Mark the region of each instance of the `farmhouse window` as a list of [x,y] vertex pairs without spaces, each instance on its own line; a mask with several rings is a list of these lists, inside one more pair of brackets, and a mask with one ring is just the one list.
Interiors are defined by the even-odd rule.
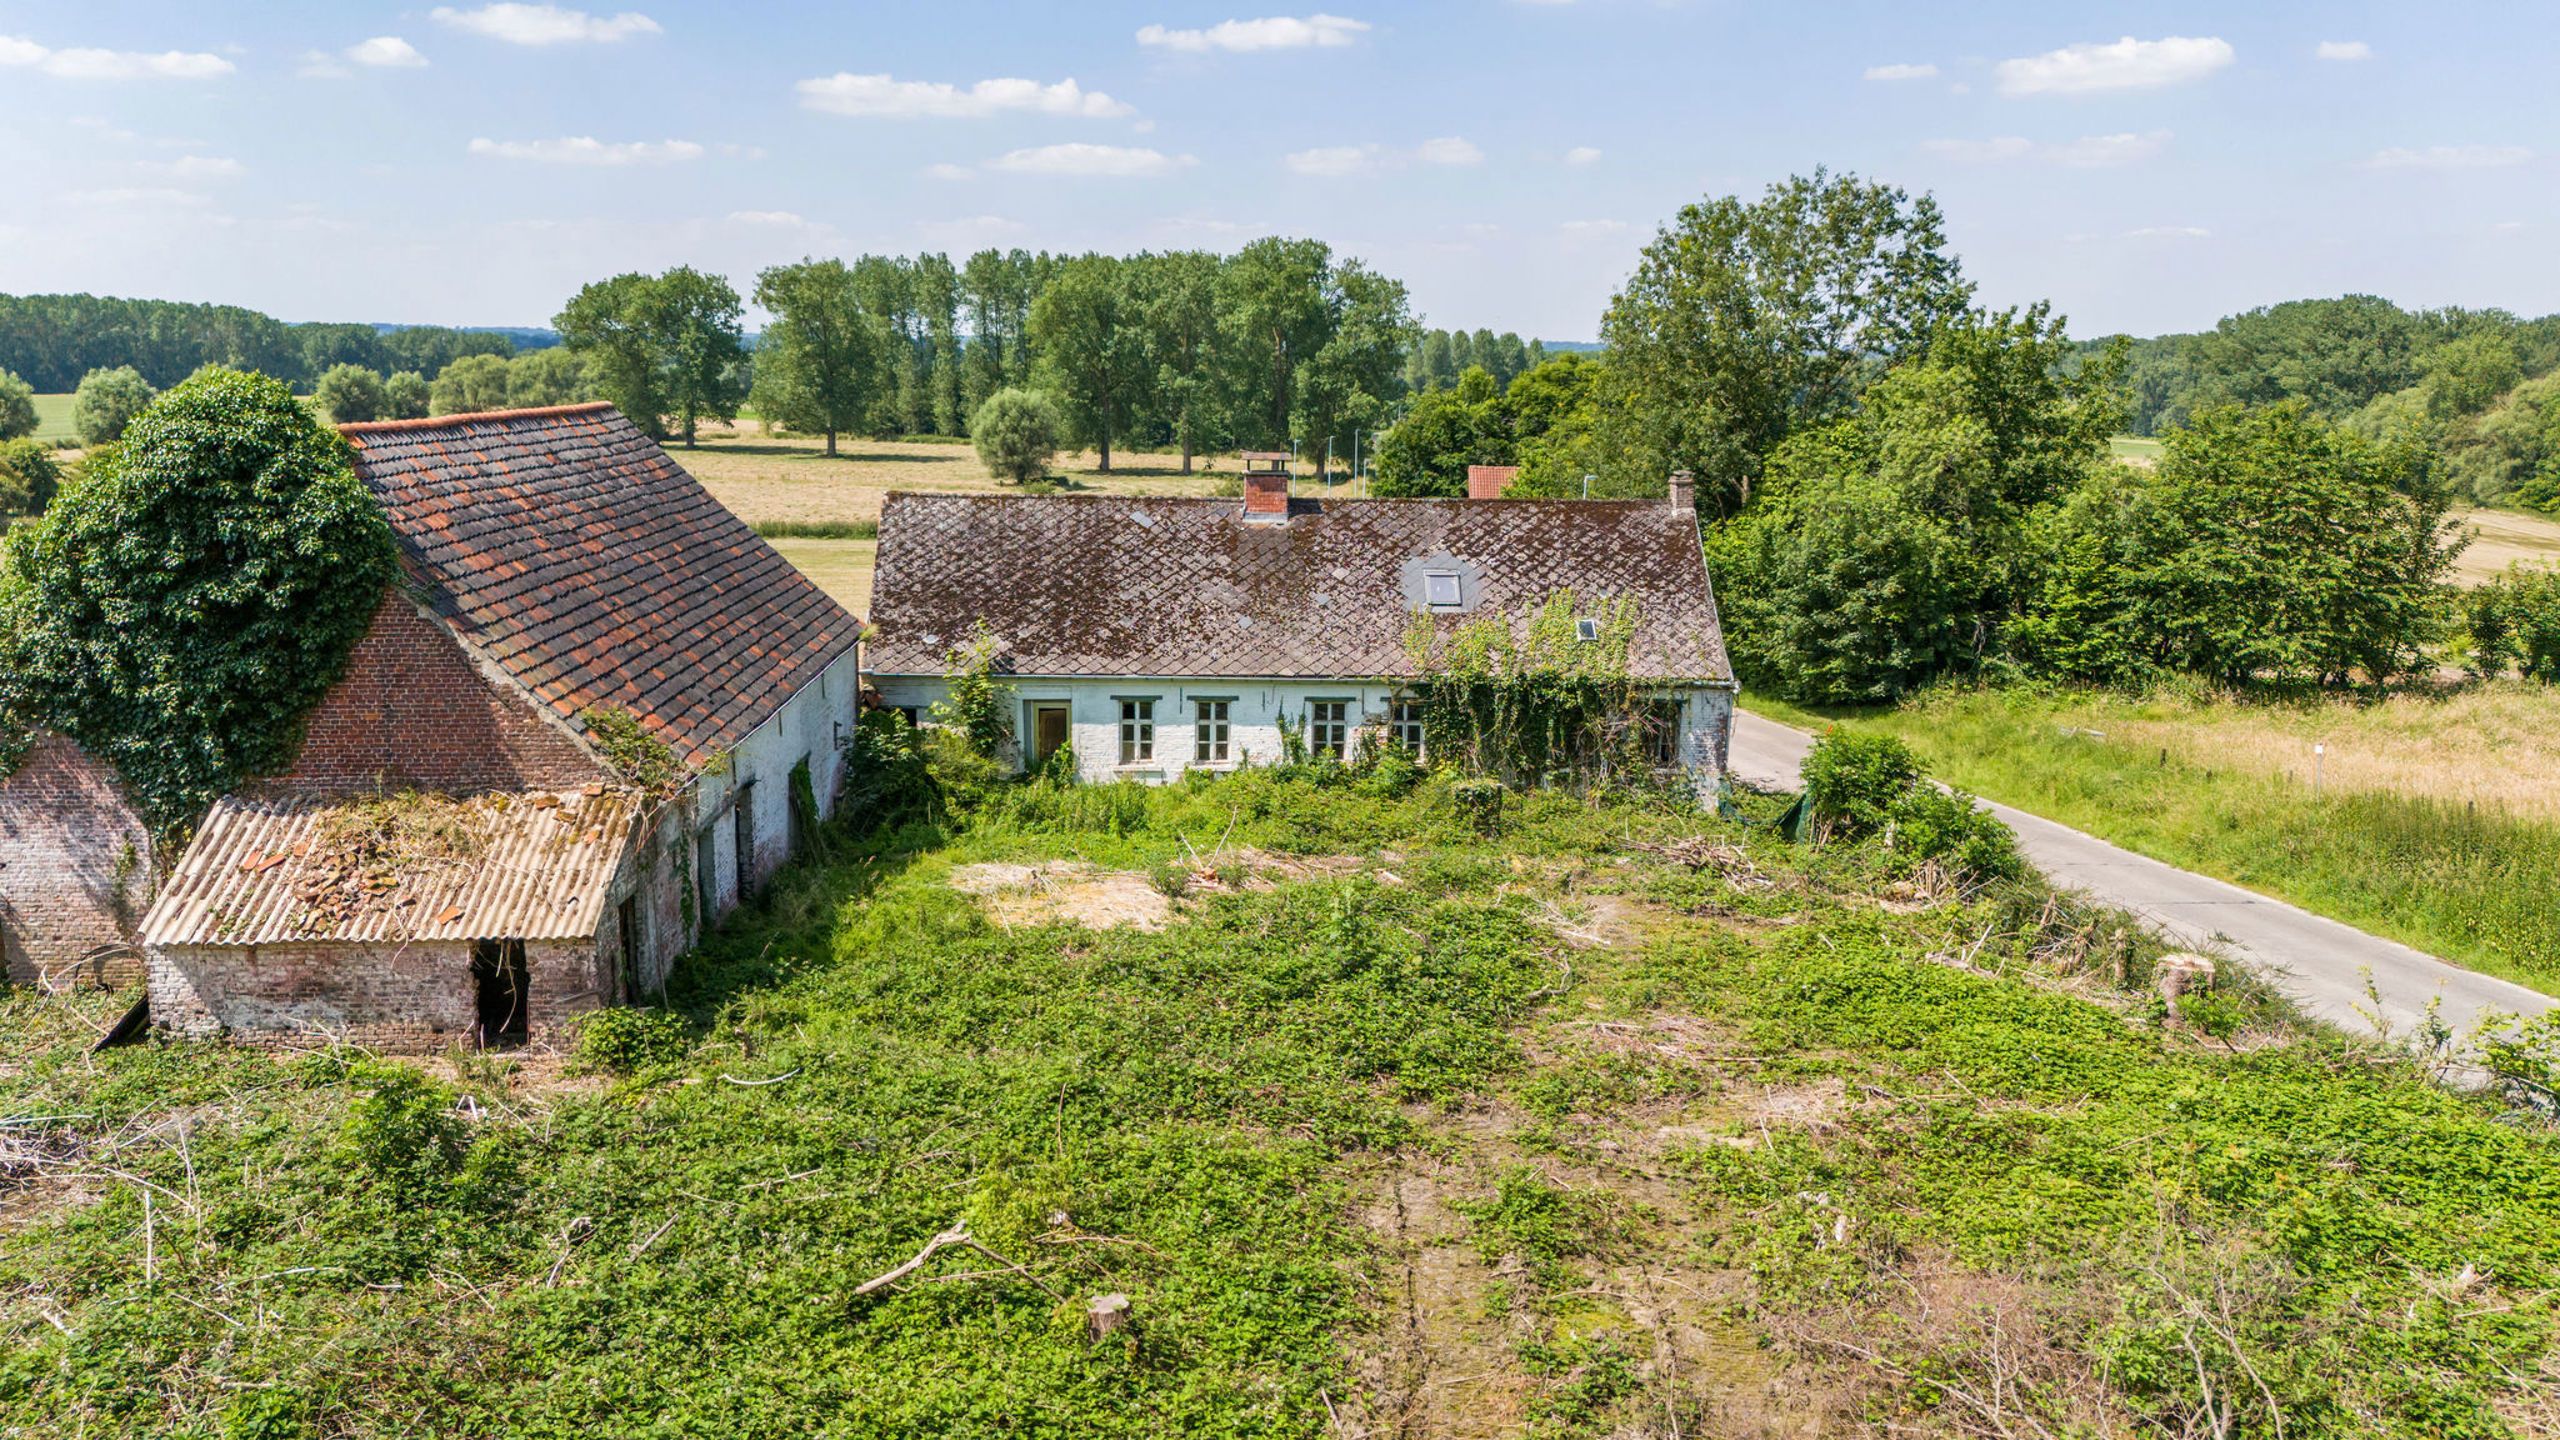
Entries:
[[1199,763],[1222,763],[1231,759],[1230,700],[1198,700],[1195,733],[1195,760]]
[[1684,703],[1677,699],[1657,699],[1647,703],[1644,736],[1648,761],[1657,766],[1668,767],[1678,764],[1683,718]]
[[1311,753],[1326,755],[1338,760],[1346,758],[1349,729],[1347,715],[1349,702],[1342,700],[1318,700],[1310,703],[1309,714],[1308,740]]
[[1125,766],[1148,763],[1154,759],[1155,728],[1152,699],[1129,698],[1120,701],[1120,764]]
[[1398,697],[1391,702],[1389,713],[1389,731],[1391,741],[1411,754],[1419,756],[1424,749],[1424,732],[1421,701],[1411,697]]

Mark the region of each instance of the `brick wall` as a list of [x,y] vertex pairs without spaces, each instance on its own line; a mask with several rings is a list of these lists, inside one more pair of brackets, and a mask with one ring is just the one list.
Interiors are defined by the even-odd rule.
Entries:
[[387,785],[464,793],[489,789],[566,789],[599,779],[599,765],[526,698],[502,688],[479,669],[443,624],[423,615],[396,585],[387,589],[370,628],[351,653],[347,672],[309,715],[302,749],[292,769],[272,783],[281,789],[339,791]]
[[[19,769],[0,784],[0,964],[11,982],[59,987],[75,983],[126,984],[140,978],[135,929],[151,898],[154,880],[148,831],[125,798],[111,769],[65,738],[41,736]],[[88,958],[107,947],[125,947],[104,960]]]
[[[395,946],[331,942],[247,947],[154,947],[147,960],[154,1027],[177,1037],[279,1046],[316,1044],[336,1040],[386,1052],[432,1052],[471,1043],[477,1020],[469,941]],[[529,1042],[539,1044],[562,1040],[567,1021],[608,1001],[609,970],[595,942],[537,941],[526,944]]]

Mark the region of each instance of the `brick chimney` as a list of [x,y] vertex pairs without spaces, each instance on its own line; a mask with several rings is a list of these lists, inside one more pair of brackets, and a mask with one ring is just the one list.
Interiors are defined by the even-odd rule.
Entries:
[[1244,455],[1244,519],[1263,523],[1286,523],[1291,479],[1287,454],[1278,452],[1251,452]]
[[1672,472],[1668,482],[1668,501],[1674,507],[1684,512],[1694,512],[1696,500],[1695,483],[1693,473],[1685,469]]
[[1517,476],[1520,466],[1471,465],[1467,469],[1467,495],[1470,500],[1499,499],[1507,487]]

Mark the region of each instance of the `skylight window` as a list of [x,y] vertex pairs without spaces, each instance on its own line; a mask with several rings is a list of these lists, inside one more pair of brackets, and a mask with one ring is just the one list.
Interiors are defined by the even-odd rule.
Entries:
[[1576,634],[1579,641],[1586,643],[1596,642],[1599,637],[1599,626],[1597,620],[1592,618],[1576,618]]
[[1460,578],[1456,572],[1432,571],[1423,575],[1426,604],[1433,609],[1458,609],[1463,602]]

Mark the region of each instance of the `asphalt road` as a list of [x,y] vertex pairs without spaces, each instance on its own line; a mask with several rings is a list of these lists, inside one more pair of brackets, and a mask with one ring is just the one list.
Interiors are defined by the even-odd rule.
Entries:
[[[2145,916],[2190,946],[2223,949],[2285,987],[2310,1014],[2361,1035],[2374,1033],[2363,973],[2369,970],[2385,1016],[2398,1033],[2419,1021],[2429,1000],[2441,998],[2440,1016],[2462,1034],[2472,1033],[2485,1010],[2537,1015],[2552,1007],[2555,1000],[2522,986],[2459,968],[2400,943],[2375,936],[2277,900],[2142,856],[2048,819],[1985,800],[1985,806],[2016,830],[2022,852],[2056,883]],[[1765,785],[1795,787],[1811,735],[1749,713],[1736,711],[1730,763],[1737,778]]]

